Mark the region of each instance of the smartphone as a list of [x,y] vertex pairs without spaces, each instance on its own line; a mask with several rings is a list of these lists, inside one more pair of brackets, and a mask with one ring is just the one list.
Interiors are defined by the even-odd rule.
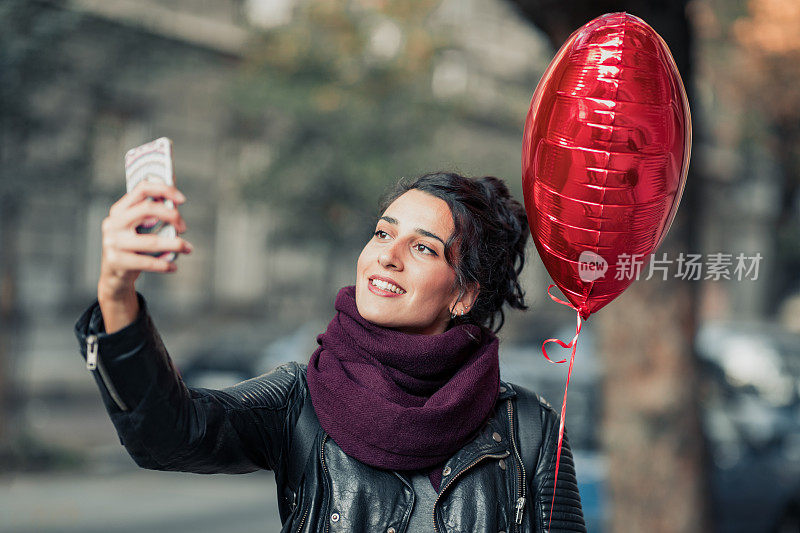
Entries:
[[[172,147],[172,141],[166,137],[162,137],[127,151],[124,158],[126,183],[128,193],[142,181],[161,182],[174,186]],[[135,229],[138,234],[155,234],[166,237],[176,237],[177,233],[173,225],[151,216]],[[172,262],[177,258],[177,252],[138,252],[145,255],[149,255]],[[175,207],[171,199],[148,197],[146,201],[163,202],[168,208]]]

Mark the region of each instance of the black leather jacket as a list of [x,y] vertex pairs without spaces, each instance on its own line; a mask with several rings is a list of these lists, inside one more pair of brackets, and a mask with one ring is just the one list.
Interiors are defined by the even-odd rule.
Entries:
[[[81,316],[74,327],[82,353],[97,382],[107,410],[125,448],[140,468],[201,473],[245,473],[263,469],[274,470],[278,486],[282,532],[405,532],[415,499],[411,482],[404,473],[373,468],[347,456],[322,428],[301,436],[294,434],[298,417],[308,395],[304,364],[286,363],[265,374],[222,390],[186,387],[175,368],[150,317],[144,297],[138,292],[140,311],[138,318],[124,329],[106,335],[97,300]],[[477,437],[446,461],[430,531],[449,532],[585,531],[574,467],[568,441],[564,438],[551,529],[547,528],[553,485],[559,416],[541,398],[521,387],[502,382],[495,413]],[[302,478],[296,489],[288,485],[290,469],[302,467]],[[297,440],[302,438],[309,453],[304,459],[296,457]]]

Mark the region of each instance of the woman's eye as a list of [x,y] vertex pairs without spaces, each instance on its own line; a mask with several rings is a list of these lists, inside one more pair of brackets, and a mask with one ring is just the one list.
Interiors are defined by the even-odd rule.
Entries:
[[385,231],[381,230],[377,230],[374,234],[375,236],[379,238],[383,238],[384,235],[387,235]]
[[432,255],[436,255],[436,254],[432,249],[425,245],[421,244],[416,244],[415,247],[417,247],[419,250],[419,247],[423,248],[425,250],[421,250],[425,253],[428,253]]

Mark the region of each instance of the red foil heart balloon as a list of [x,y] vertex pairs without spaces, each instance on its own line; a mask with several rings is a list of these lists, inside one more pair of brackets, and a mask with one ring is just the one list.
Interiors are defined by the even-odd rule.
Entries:
[[582,26],[564,43],[542,77],[533,96],[525,124],[522,155],[522,177],[525,205],[534,242],[550,276],[584,320],[622,293],[636,277],[627,266],[637,257],[644,268],[668,231],[677,210],[686,179],[691,149],[691,121],[687,97],[676,65],[664,40],[644,21],[626,13],[611,13],[599,17]]

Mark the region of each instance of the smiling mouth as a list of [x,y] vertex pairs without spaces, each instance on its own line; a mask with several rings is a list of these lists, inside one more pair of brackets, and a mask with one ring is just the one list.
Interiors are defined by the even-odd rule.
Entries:
[[381,290],[386,292],[390,292],[396,294],[404,294],[406,291],[399,287],[389,282],[379,279],[373,278],[369,280],[369,285],[377,288]]

